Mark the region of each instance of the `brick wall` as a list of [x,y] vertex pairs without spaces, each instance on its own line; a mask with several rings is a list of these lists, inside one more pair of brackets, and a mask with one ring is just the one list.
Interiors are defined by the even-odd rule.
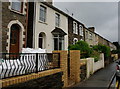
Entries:
[[80,82],[80,51],[78,50],[79,51],[75,50],[71,50],[70,53],[70,79],[74,81],[76,83]]
[[63,72],[62,80],[64,81],[64,87],[67,87],[68,85],[68,58],[67,51],[53,51],[53,53],[60,53],[60,67]]

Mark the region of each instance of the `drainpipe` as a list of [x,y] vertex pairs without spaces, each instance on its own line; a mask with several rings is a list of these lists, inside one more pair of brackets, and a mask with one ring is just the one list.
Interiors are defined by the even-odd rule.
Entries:
[[29,4],[28,0],[26,0],[26,5],[27,3],[26,8],[26,30],[25,43],[25,49],[27,46],[27,37],[28,25],[28,14],[29,6],[28,2]]
[[33,15],[34,13],[33,22],[33,48],[35,48],[35,29],[36,17],[36,2],[34,2],[34,11]]

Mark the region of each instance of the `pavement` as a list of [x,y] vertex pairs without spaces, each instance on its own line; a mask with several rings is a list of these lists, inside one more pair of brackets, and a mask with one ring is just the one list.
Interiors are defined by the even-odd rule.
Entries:
[[[115,62],[109,65],[103,69],[100,70],[95,73],[88,79],[73,86],[70,88],[76,88],[74,89],[81,87],[90,87],[88,88],[93,87],[95,88],[96,86],[98,88],[103,87],[107,88],[109,85],[110,81],[112,77],[116,71],[116,63]],[[114,81],[112,85],[114,88],[116,80],[114,78]]]

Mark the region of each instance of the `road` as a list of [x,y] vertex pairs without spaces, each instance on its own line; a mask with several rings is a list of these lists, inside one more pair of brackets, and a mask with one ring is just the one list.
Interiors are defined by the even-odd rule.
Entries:
[[[98,87],[96,88],[100,87],[98,88],[103,87],[105,88],[108,87],[108,86],[113,75],[116,71],[116,63],[115,62],[111,64],[106,67],[105,68],[98,71],[92,75],[89,79],[77,84],[71,87],[73,88],[86,87],[90,87],[88,88],[93,87]],[[116,80],[114,78],[114,81],[112,85],[114,88]]]

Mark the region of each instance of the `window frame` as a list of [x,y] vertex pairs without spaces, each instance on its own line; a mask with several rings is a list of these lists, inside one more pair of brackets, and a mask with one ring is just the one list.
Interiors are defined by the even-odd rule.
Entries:
[[83,36],[84,34],[83,30],[83,26],[81,25],[79,25],[79,35]]
[[[60,50],[60,43],[59,45],[60,41],[60,38],[64,39],[62,40],[63,42],[62,41],[62,46],[61,50],[65,50],[64,49],[65,45],[64,46],[65,40],[64,36],[61,36],[57,34],[55,35],[57,36],[53,35],[53,50],[59,50]],[[55,49],[55,46],[54,39],[57,39],[59,41],[57,43],[58,47],[59,48]]]
[[[60,27],[60,14],[56,13],[55,14],[55,25],[56,27]],[[57,18],[57,16],[58,16],[58,17]]]
[[78,38],[74,38],[73,40],[73,44],[76,44],[78,42]]
[[[47,19],[47,7],[46,7],[42,5],[40,5],[39,12],[39,21],[45,23]],[[42,15],[44,15],[42,18],[41,14],[41,10],[42,11]],[[41,8],[41,7],[45,9],[43,11]]]
[[12,9],[13,5],[12,7],[13,3],[13,0],[11,3],[11,10],[19,13],[23,13],[23,8],[24,8],[23,4],[24,6],[23,0],[18,0],[21,4],[20,11],[13,8]]
[[92,33],[89,33],[89,37],[91,41],[92,39]]
[[74,34],[78,34],[78,26],[77,22],[73,21],[73,32]]

